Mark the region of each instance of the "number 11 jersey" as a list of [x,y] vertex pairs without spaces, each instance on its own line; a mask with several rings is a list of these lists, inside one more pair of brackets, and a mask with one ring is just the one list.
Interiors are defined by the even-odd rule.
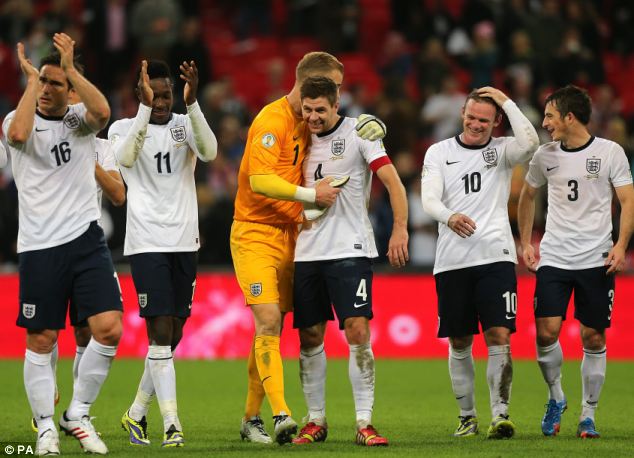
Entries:
[[[148,252],[190,252],[199,250],[198,210],[194,175],[197,153],[190,120],[186,115],[172,113],[171,119],[165,125],[148,124],[142,149],[134,165],[130,168],[120,167],[121,174],[127,185],[127,215],[124,251],[125,256]],[[111,125],[108,135],[116,150],[116,143],[126,136],[135,119],[122,119]]]

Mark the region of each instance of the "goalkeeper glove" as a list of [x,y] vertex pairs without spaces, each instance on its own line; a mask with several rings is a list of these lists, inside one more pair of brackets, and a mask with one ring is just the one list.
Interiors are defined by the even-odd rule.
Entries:
[[384,138],[387,133],[387,129],[384,123],[378,118],[372,115],[365,114],[361,114],[357,119],[358,122],[356,126],[357,135],[365,140],[375,141]]

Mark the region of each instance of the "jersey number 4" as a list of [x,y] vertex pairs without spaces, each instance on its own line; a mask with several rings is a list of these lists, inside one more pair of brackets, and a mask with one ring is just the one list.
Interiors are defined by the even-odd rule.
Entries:
[[57,166],[61,166],[62,164],[70,161],[71,155],[71,150],[68,142],[62,142],[58,145],[56,145],[51,149],[51,153],[54,154]]

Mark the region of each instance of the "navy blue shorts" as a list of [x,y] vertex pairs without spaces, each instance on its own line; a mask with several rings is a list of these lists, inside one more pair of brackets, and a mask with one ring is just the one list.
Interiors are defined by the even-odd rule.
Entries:
[[73,302],[77,308],[70,318],[76,322],[85,321],[88,317],[107,311],[123,311],[120,287],[102,229],[96,222],[92,222],[86,232],[75,239],[62,245],[41,250],[27,251],[19,254],[20,302],[17,325],[30,329],[64,329],[69,302]]
[[438,297],[438,312],[439,318],[438,337],[462,337],[479,333],[479,322],[484,332],[491,327],[505,327],[514,333],[517,307],[517,284],[514,264],[510,262],[498,262],[494,263],[443,272],[435,274],[436,289]]
[[137,294],[140,317],[169,316],[185,318],[190,317],[196,281],[197,265],[197,252],[179,252],[157,253],[149,252],[130,256],[131,271]]
[[307,328],[322,322],[334,320],[333,306],[339,322],[339,328],[344,329],[345,320],[350,317],[366,317],[372,320],[372,281],[373,275],[371,258],[347,258],[338,260],[295,262],[294,284],[293,288],[294,316],[293,324],[294,328]]
[[537,279],[534,299],[535,317],[561,317],[565,319],[567,308],[574,290],[575,318],[581,322],[584,326],[599,330],[610,328],[615,289],[615,278],[614,274],[606,275],[607,266],[577,270],[569,270],[548,266],[538,268],[536,275]]

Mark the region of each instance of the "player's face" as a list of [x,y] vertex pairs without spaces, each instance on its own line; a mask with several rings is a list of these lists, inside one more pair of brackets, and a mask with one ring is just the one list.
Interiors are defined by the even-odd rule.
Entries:
[[62,116],[66,111],[68,103],[69,89],[69,84],[65,74],[61,67],[52,65],[45,65],[40,69],[37,105],[39,111],[48,116]]
[[320,97],[316,99],[306,98],[302,99],[302,115],[312,134],[318,134],[330,130],[336,123],[339,117],[337,113],[339,105],[337,101],[333,107],[326,97]]
[[496,116],[496,109],[492,104],[469,99],[463,109],[462,117],[463,121],[463,128],[462,141],[468,145],[483,145],[488,142],[492,134],[493,129],[500,123],[501,119]]
[[153,92],[153,96],[151,118],[151,122],[157,124],[164,124],[168,122],[170,118],[173,102],[172,84],[168,78],[155,78],[150,80],[150,86]]
[[553,141],[565,141],[566,133],[566,126],[560,112],[552,102],[548,102],[544,110],[544,119],[542,125],[542,127],[548,131]]

